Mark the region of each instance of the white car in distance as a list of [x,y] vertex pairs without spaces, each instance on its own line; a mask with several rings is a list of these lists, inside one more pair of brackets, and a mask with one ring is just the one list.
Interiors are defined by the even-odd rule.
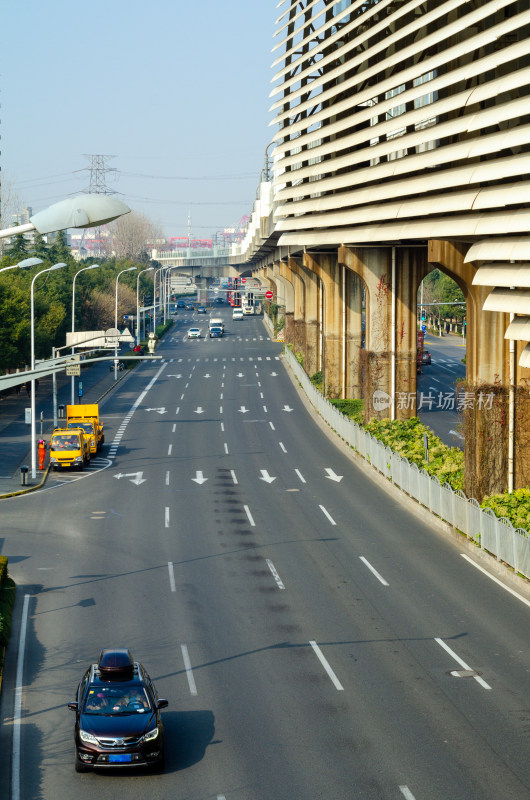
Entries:
[[189,329],[187,333],[188,339],[193,339],[193,338],[197,339],[201,338],[201,329],[196,327],[193,327]]

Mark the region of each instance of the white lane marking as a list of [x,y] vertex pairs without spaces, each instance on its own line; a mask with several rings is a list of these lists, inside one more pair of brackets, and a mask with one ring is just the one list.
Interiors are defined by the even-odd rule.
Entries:
[[407,786],[401,786],[400,784],[399,788],[402,793],[406,799],[407,800],[415,800],[414,796],[410,790]]
[[168,562],[168,567],[170,584],[170,588],[172,592],[175,592],[176,590],[175,580],[174,575],[173,562]]
[[233,480],[233,482],[236,486],[238,483],[238,481],[236,476],[234,470],[230,470],[231,475]]
[[287,451],[285,447],[282,442],[279,442],[279,446],[280,446],[284,453],[287,453]]
[[279,576],[279,575],[273,563],[270,559],[266,559],[266,562],[279,588],[284,591],[285,587]]
[[383,578],[380,574],[370,563],[366,558],[361,556],[360,559],[368,568],[381,583],[386,586],[389,586],[388,582]]
[[170,472],[168,471],[166,471],[165,481],[165,485],[168,486],[169,486]]
[[188,388],[189,386],[189,382],[185,384],[185,388]]
[[172,432],[175,433],[176,431],[176,423],[174,423],[172,427]]
[[220,406],[219,413],[222,414],[223,412],[223,408],[224,407]]
[[[456,662],[466,670],[470,671],[474,671],[471,667],[466,664],[441,638],[435,638],[435,641],[453,657]],[[477,676],[473,676],[476,681],[487,690],[491,690],[492,687],[483,680],[480,676],[476,675]]]
[[169,527],[170,513],[169,507],[166,507],[165,510],[165,527],[167,528]]
[[168,449],[168,456],[170,456],[172,452],[172,444],[169,444]]
[[181,645],[181,649],[182,653],[187,676],[190,690],[191,695],[197,695],[197,691],[190,660],[188,650],[186,645]]
[[27,623],[30,595],[26,594],[24,597],[19,643],[16,675],[15,696],[13,720],[12,769],[12,796],[13,800],[19,800],[20,796],[20,767],[21,745],[21,718],[24,659],[26,640]]
[[226,800],[225,796],[223,795],[218,795],[217,798],[217,800]]
[[254,521],[248,505],[244,505],[244,509],[246,513],[249,520],[251,526],[255,526],[255,522]]
[[224,424],[225,423],[221,422],[221,431],[224,432]]
[[322,665],[333,683],[335,687],[338,691],[343,691],[344,689],[342,685],[333,671],[316,642],[317,641],[309,641],[310,644]]
[[269,424],[272,430],[275,430],[274,424],[270,421],[269,420]]
[[488,578],[496,583],[519,600],[525,604],[530,607],[530,601],[521,595],[517,592],[506,585],[501,581],[492,575],[485,569],[477,564],[469,557],[465,554],[459,554],[473,566],[487,576]]
[[260,398],[263,399],[264,399],[264,396],[262,392],[260,392]]
[[269,413],[267,411],[267,407],[264,405],[263,404],[263,409],[265,413]]
[[220,393],[220,398],[218,399],[223,400],[223,393]]
[[184,393],[183,393],[180,398],[181,401],[184,397]]
[[440,381],[434,377],[431,378],[432,381],[440,383],[442,381]]
[[449,433],[456,436],[461,439],[464,440],[464,436],[458,432],[454,430],[450,430]]
[[306,483],[306,481],[304,477],[303,477],[301,473],[298,469],[294,469],[295,472],[301,481],[302,483]]
[[225,453],[226,454],[228,455],[229,453],[228,448],[228,444],[226,443],[224,443],[224,447]]
[[319,507],[327,518],[328,518],[332,525],[336,525],[336,523],[331,516],[324,506],[320,505]]
[[175,412],[176,416],[179,412],[180,408],[178,407],[177,407]]

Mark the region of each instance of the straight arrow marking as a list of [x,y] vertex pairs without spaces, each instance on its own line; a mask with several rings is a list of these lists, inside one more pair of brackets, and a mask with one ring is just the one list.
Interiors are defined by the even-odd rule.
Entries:
[[201,471],[197,471],[196,473],[196,477],[191,479],[193,481],[201,485],[209,479],[203,477],[203,472]]

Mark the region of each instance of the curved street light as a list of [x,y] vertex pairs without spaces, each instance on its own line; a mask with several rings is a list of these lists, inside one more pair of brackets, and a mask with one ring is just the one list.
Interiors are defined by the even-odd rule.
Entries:
[[[71,325],[71,330],[73,334],[75,330],[75,284],[77,276],[82,272],[93,269],[97,268],[101,265],[97,264],[93,264],[83,268],[76,272],[73,279],[72,296]],[[75,401],[74,393],[75,387],[75,379],[73,375],[71,378],[71,404],[74,405]],[[75,352],[75,346],[72,342],[72,356]]]
[[6,267],[0,269],[0,273],[4,271],[13,269],[18,268],[27,268],[35,266],[39,264],[43,263],[43,261],[36,257],[30,257],[25,259],[14,265]]
[[[123,274],[127,272],[134,271],[138,268],[135,267],[130,267],[119,272],[116,279],[115,290],[115,330],[118,330],[118,285],[119,277]],[[116,333],[115,338],[115,348],[114,371],[114,379],[117,380],[117,373],[118,363],[117,359],[118,343],[118,336]]]
[[136,345],[139,346],[140,336],[140,328],[139,305],[139,282],[140,276],[146,272],[155,270],[153,266],[140,271],[137,276],[136,301],[137,308],[136,327]]
[[[31,308],[31,337],[30,341],[31,359],[31,370],[34,371],[35,367],[34,338],[34,285],[37,278],[41,275],[61,268],[67,265],[63,261],[40,271],[33,277],[31,284],[31,292],[30,296]],[[36,431],[35,408],[35,379],[32,377],[31,384],[31,475],[32,479],[36,479],[36,454],[35,445]]]

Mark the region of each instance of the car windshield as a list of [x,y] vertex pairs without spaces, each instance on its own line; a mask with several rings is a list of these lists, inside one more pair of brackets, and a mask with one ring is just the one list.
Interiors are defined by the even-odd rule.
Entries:
[[91,685],[87,693],[83,710],[85,713],[107,715],[113,715],[137,713],[144,713],[151,708],[147,695],[143,686],[111,687],[96,685]]
[[86,432],[88,433],[92,433],[93,432],[93,428],[92,423],[69,423],[67,426],[68,429],[80,428]]
[[51,446],[51,450],[79,450],[80,446],[79,442],[79,438],[80,437],[66,434],[56,435],[52,437]]

